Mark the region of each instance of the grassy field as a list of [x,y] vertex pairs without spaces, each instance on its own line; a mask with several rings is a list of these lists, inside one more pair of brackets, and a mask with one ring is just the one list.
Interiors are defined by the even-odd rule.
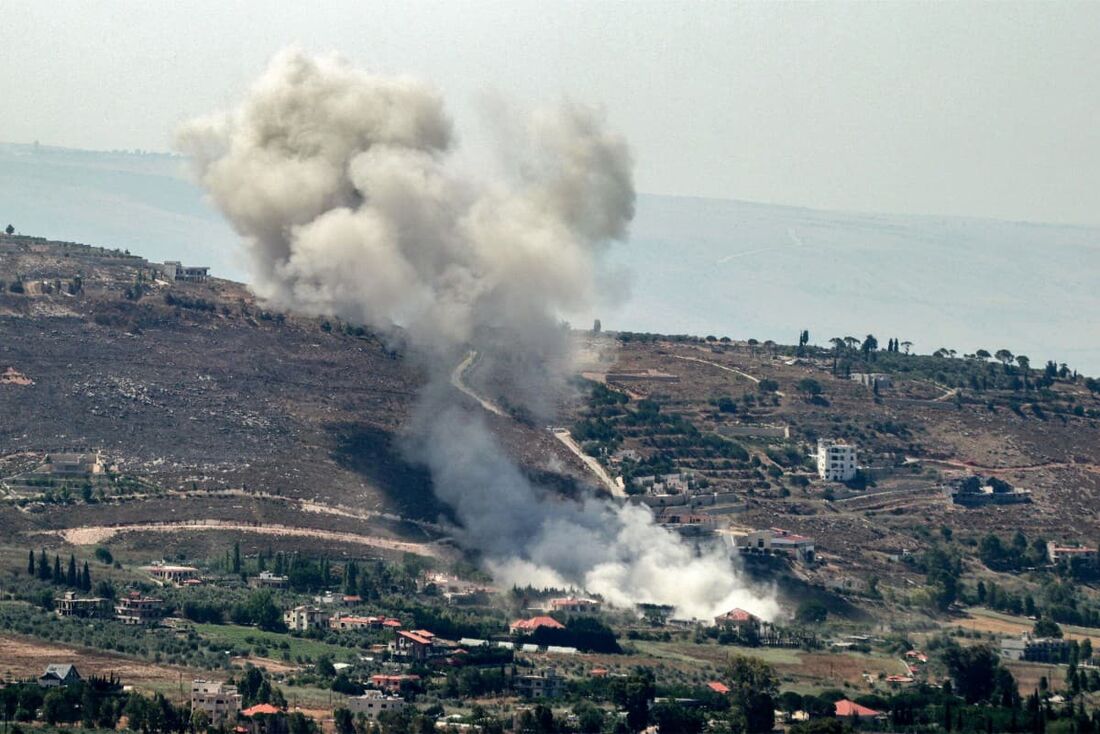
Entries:
[[[999,612],[982,607],[973,607],[966,609],[971,618],[959,620],[950,620],[949,625],[986,632],[991,632],[1008,636],[1016,636],[1031,631],[1034,625],[1034,621],[1022,616],[1015,616]],[[1100,629],[1067,625],[1060,625],[1066,638],[1080,640],[1090,638],[1094,647],[1100,646]]]
[[[255,628],[235,625],[195,624],[194,628],[199,635],[212,642],[237,647],[263,645],[269,648],[269,656],[276,659],[282,656],[284,649],[288,652],[291,660],[296,661],[300,658],[314,660],[321,656],[328,655],[335,662],[345,661],[352,662],[357,658],[358,652],[357,648],[349,648],[309,639],[295,637],[288,634],[262,631]],[[282,648],[284,642],[288,647]]]

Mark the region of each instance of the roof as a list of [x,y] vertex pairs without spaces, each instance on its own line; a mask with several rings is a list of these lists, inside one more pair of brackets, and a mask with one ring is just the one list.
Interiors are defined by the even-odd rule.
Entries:
[[835,715],[838,717],[877,717],[883,714],[880,712],[858,704],[848,699],[843,699],[835,703]]
[[757,618],[749,612],[740,608],[735,608],[717,618],[725,621],[744,622],[755,621]]
[[396,633],[400,636],[406,638],[417,644],[428,645],[432,644],[430,639],[424,637],[418,633],[400,630]]
[[707,687],[711,690],[722,695],[730,693],[730,688],[724,684],[720,682],[716,681],[711,681],[707,683]]
[[243,716],[250,717],[258,714],[271,715],[282,713],[282,709],[267,703],[262,703],[253,706],[241,712]]
[[389,627],[401,627],[401,624],[399,620],[394,619],[385,619],[380,623],[384,626]]
[[48,664],[42,677],[56,676],[58,679],[63,680],[71,674],[80,677],[74,666],[70,664]]
[[511,625],[512,629],[531,631],[538,629],[540,627],[546,627],[556,629],[564,629],[565,626],[552,617],[546,616],[538,616],[528,619],[522,619],[514,621]]
[[551,599],[551,606],[580,605],[597,605],[600,603],[596,600],[587,598],[569,597],[561,598]]

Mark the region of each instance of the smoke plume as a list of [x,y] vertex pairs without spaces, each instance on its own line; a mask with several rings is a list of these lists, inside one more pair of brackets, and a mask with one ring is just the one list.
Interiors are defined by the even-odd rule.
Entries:
[[334,57],[312,57],[291,48],[277,56],[236,110],[190,122],[179,131],[178,147],[192,158],[199,180],[243,238],[251,262],[254,292],[274,306],[314,315],[336,316],[386,332],[398,327],[412,351],[427,367],[431,378],[410,427],[417,456],[430,467],[437,495],[455,510],[460,541],[480,552],[500,581],[585,588],[618,605],[646,602],[673,604],[684,614],[705,615],[737,605],[771,617],[775,603],[750,591],[721,551],[700,555],[673,533],[656,525],[649,510],[596,497],[566,501],[532,484],[501,449],[481,416],[458,398],[447,377],[469,348],[477,350],[487,369],[508,386],[512,402],[544,417],[571,369],[572,352],[561,319],[587,312],[602,300],[598,274],[601,251],[625,236],[635,208],[631,158],[624,140],[605,129],[599,113],[573,103],[535,113],[516,123],[501,157],[509,167],[489,180],[473,178],[454,162],[454,130],[438,92],[420,81],[369,75]]

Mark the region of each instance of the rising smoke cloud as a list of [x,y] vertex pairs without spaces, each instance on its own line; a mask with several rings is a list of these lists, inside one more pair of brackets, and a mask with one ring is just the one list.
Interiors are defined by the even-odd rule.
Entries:
[[451,368],[469,348],[477,350],[489,369],[508,383],[513,401],[542,416],[569,373],[573,355],[560,319],[588,311],[599,302],[598,257],[613,241],[624,239],[634,211],[632,161],[625,141],[606,130],[598,112],[570,103],[523,118],[502,155],[509,168],[491,180],[474,180],[454,162],[454,130],[438,92],[420,81],[369,75],[332,56],[314,57],[292,48],[277,55],[237,109],[187,123],[178,134],[178,148],[192,158],[198,179],[242,237],[251,262],[254,292],[273,306],[310,314],[337,316],[387,332],[398,326],[411,349],[428,367],[430,378],[410,427],[418,457],[430,467],[437,496],[455,510],[460,541],[481,552],[497,578],[509,583],[582,587],[622,606],[645,601],[675,605],[682,613],[702,616],[737,605],[770,617],[777,611],[773,599],[751,592],[722,552],[698,554],[676,535],[655,524],[649,510],[594,497],[565,501],[533,485],[504,453],[481,417],[459,400],[446,380]]

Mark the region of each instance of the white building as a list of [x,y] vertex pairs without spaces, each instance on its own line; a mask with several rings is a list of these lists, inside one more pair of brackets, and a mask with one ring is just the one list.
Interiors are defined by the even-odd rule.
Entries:
[[219,727],[228,722],[234,722],[241,708],[242,695],[237,692],[236,687],[219,682],[199,679],[192,682],[191,691],[191,704],[192,710],[201,710],[206,713],[212,726]]
[[821,478],[830,481],[849,481],[854,478],[858,469],[857,458],[857,450],[854,445],[838,441],[827,441],[821,438],[818,442],[817,453],[818,473]]
[[763,554],[782,553],[793,556],[804,562],[810,562],[814,560],[815,549],[814,540],[809,537],[797,534],[781,528],[756,530],[736,538],[735,544],[739,552],[747,554],[759,553]]
[[180,261],[168,261],[160,266],[166,280],[173,281],[200,282],[205,282],[209,276],[209,266],[184,266]]
[[362,713],[371,720],[376,720],[382,712],[393,711],[401,711],[407,704],[400,696],[388,695],[378,690],[367,690],[363,695],[349,698],[347,702],[347,708],[354,714]]
[[329,615],[317,608],[305,606],[299,606],[284,612],[284,622],[289,630],[303,632],[312,629],[320,629],[328,625]]

